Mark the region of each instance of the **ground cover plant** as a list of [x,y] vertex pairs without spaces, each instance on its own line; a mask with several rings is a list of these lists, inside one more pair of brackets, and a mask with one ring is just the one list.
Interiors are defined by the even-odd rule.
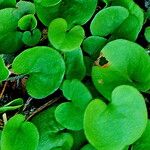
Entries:
[[150,0],[145,0],[141,1],[135,0],[6,0],[0,0],[0,150],[150,150],[150,65]]

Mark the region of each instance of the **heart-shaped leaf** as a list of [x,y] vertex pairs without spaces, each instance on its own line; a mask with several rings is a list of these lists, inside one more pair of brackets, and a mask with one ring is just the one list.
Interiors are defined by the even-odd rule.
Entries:
[[33,124],[34,123],[38,129],[40,137],[39,144],[37,150],[52,150],[60,148],[60,149],[69,150],[71,149],[73,143],[73,139],[70,133],[65,132],[63,127],[57,122],[54,116],[54,112],[56,108],[56,106],[53,106],[35,116],[32,120]]
[[14,99],[14,100],[8,103],[1,107],[0,108],[0,113],[3,113],[7,111],[11,111],[19,108],[23,105],[23,99],[21,98],[17,98],[19,99]]
[[43,98],[51,94],[56,91],[59,87],[62,81],[64,75],[65,69],[65,65],[63,60],[60,54],[55,50],[51,48],[43,46],[38,46],[40,47],[36,47],[28,49],[24,51],[15,58],[12,65],[13,71],[18,74],[22,74],[29,75],[29,79],[27,80],[26,87],[29,94],[30,95],[35,98],[39,98],[37,99]]
[[4,127],[3,132],[2,130],[1,143],[1,150],[36,150],[37,148],[38,143],[39,139],[39,135],[37,129],[32,123],[24,121],[25,119],[26,118],[22,115],[17,115],[13,117],[12,117],[7,123]]
[[83,84],[78,80],[75,79],[71,81],[69,80],[65,80],[63,84],[62,89],[64,96],[69,100],[71,100],[71,102],[66,102],[61,104],[56,108],[55,115],[57,121],[66,128],[72,130],[81,130],[83,127],[83,120],[84,112],[88,104],[92,98],[91,94],[90,93],[84,84]]
[[116,87],[112,93],[111,102],[108,106],[103,101],[96,99],[98,100],[93,100],[88,106],[85,113],[84,122],[84,128],[86,136],[91,144],[97,149],[106,150],[120,150],[136,141],[141,136],[144,131],[146,127],[147,121],[147,112],[146,107],[143,96],[138,92],[138,90],[130,86],[124,85],[120,85],[122,86]]
[[132,149],[133,150],[149,150],[150,148],[150,120],[148,120],[147,126],[143,134],[140,138],[141,139],[139,139],[133,144]]
[[69,29],[76,25],[82,25],[84,24],[91,18],[95,11],[97,5],[97,1],[99,0],[70,0],[72,1],[64,0],[34,0],[35,6],[36,6],[37,14],[39,18],[44,25],[48,26],[50,22],[54,19],[59,18],[63,18],[67,21]]
[[145,31],[144,35],[146,40],[149,42],[150,42],[150,26],[146,28]]
[[0,82],[6,79],[7,77],[8,79],[9,74],[9,70],[8,69],[5,65],[4,61],[0,55]]
[[38,29],[34,29],[34,30],[30,32],[31,31],[25,31],[23,34],[22,40],[24,44],[28,45],[29,46],[33,46],[39,43],[40,41],[41,35],[41,31]]
[[31,30],[35,29],[37,25],[37,21],[33,14],[29,14],[24,16],[18,21],[18,27],[22,30]]
[[144,92],[150,89],[150,72],[147,70],[150,70],[150,58],[146,52],[142,47],[135,43],[126,40],[120,39],[111,42],[107,44],[106,45],[102,50],[98,61],[100,65],[102,59],[102,62],[105,57],[106,61],[107,59],[106,64],[95,66],[94,65],[92,72],[92,76],[94,84],[99,92],[104,96],[109,99],[110,99],[112,91],[116,86],[124,84],[128,84],[134,86],[139,89],[139,90]]
[[78,48],[79,48],[84,38],[84,29],[80,26],[74,26],[72,29],[68,30],[68,26],[66,20],[62,19],[63,18],[59,18],[54,20],[50,23],[48,31],[48,37],[51,44],[57,49],[63,51],[69,51],[74,50]]
[[86,71],[85,64],[83,58],[83,54],[81,49],[80,48],[73,51],[69,52],[67,52],[64,54],[64,58],[66,65],[66,74],[65,74],[67,79],[72,80],[70,79],[75,79],[82,80],[85,76]]
[[92,34],[95,35],[102,36],[106,36],[114,32],[123,22],[128,16],[129,14],[128,10],[126,8],[119,6],[113,6],[111,7],[105,8],[97,13],[92,22],[90,27],[91,31]]

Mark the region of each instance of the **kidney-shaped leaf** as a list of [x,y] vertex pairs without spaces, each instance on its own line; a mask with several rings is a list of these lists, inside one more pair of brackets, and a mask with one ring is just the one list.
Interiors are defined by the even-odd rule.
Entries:
[[28,49],[23,52],[16,57],[13,62],[12,67],[15,73],[20,74],[24,74],[29,75],[29,79],[27,80],[26,87],[28,92],[32,97],[39,98],[39,99],[45,97],[49,95],[58,89],[62,81],[64,75],[65,69],[65,65],[63,60],[60,54],[55,50],[51,48],[42,46],[38,46],[40,47],[36,47]]
[[90,93],[84,84],[83,84],[78,80],[75,79],[71,81],[69,80],[65,80],[62,87],[63,93],[64,95],[67,99],[73,101],[71,102],[66,102],[59,105],[56,109],[55,114],[56,120],[66,128],[68,129],[75,130],[81,130],[83,127],[83,118],[84,112],[88,104],[92,98],[91,94]]
[[59,18],[54,20],[50,23],[48,31],[48,36],[49,40],[54,47],[59,50],[64,51],[69,51],[74,50],[80,47],[81,44],[84,38],[84,29],[80,26],[78,25],[73,27],[72,29],[68,30],[67,24],[66,20],[62,19],[63,18]]
[[37,21],[33,14],[29,14],[24,16],[18,21],[18,27],[22,30],[31,30],[35,29],[37,25]]
[[128,10],[126,8],[119,6],[110,6],[112,7],[105,8],[97,13],[92,22],[90,27],[91,31],[91,32],[93,35],[106,36],[114,32],[123,22],[128,16],[129,14]]
[[4,127],[3,132],[2,130],[1,143],[1,150],[36,150],[38,145],[39,137],[38,131],[37,129],[32,123],[24,121],[25,119],[25,117],[24,116],[19,114],[11,118]]
[[139,89],[139,90],[144,92],[150,89],[150,71],[149,73],[150,67],[150,58],[146,52],[142,47],[135,43],[126,40],[120,39],[116,40],[109,43],[102,49],[101,54],[99,58],[99,63],[101,63],[101,60],[106,59],[106,64],[102,65],[94,66],[92,71],[92,75],[93,81],[96,87],[101,94],[107,98],[110,99],[111,93],[114,88],[119,85],[124,84],[128,84],[134,86]]
[[84,122],[84,127],[85,133],[89,141],[96,149],[105,150],[120,150],[136,141],[141,136],[144,131],[146,127],[147,121],[147,112],[146,107],[143,96],[138,92],[138,90],[133,87],[127,85],[123,85],[114,89],[113,93],[112,91],[112,96],[111,103],[107,106],[103,101],[96,99],[98,100],[93,100],[88,106],[85,113]]
[[40,41],[41,35],[41,31],[39,29],[35,29],[32,31],[25,31],[23,34],[22,40],[24,44],[28,45],[29,46],[33,46],[39,43]]

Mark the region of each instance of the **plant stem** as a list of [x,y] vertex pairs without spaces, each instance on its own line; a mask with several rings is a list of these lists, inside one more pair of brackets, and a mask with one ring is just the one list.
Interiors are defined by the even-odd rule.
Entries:
[[28,116],[26,120],[29,120],[38,113],[42,111],[44,109],[56,102],[61,98],[61,96],[56,98],[55,98],[49,101],[40,107],[35,110],[30,116]]
[[5,80],[6,81],[13,81],[24,78],[25,77],[27,76],[24,75],[17,75],[19,76],[11,77]]

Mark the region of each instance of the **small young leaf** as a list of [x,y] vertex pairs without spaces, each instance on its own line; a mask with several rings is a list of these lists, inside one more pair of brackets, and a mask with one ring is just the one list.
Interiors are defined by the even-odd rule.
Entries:
[[59,87],[63,79],[64,74],[65,70],[65,65],[63,60],[60,54],[55,50],[51,48],[43,46],[39,46],[37,47],[31,48],[24,51],[15,58],[12,64],[12,69],[13,69],[15,73],[29,75],[29,79],[27,81],[26,85],[27,91],[32,97],[40,99],[45,97],[51,94],[56,91]]
[[95,66],[93,67],[92,72],[92,77],[94,84],[97,89],[102,95],[108,99],[110,99],[111,95],[112,92],[115,87],[124,84],[126,84],[134,86],[139,89],[139,90],[144,92],[150,89],[150,72],[147,70],[150,70],[150,58],[146,52],[142,47],[135,43],[126,40],[120,39],[113,41],[109,43],[102,49],[101,54],[99,58],[99,63],[101,63],[101,59],[104,58],[106,59],[106,64]]
[[35,29],[37,25],[37,21],[33,14],[29,14],[24,16],[18,21],[18,27],[22,30],[31,30]]
[[106,36],[114,32],[123,22],[128,16],[129,14],[128,10],[126,8],[119,6],[110,6],[112,7],[105,8],[97,13],[92,22],[90,27],[92,35],[102,36]]
[[141,136],[144,131],[146,127],[147,121],[147,112],[146,107],[143,96],[138,92],[138,90],[130,86],[124,85],[120,85],[122,86],[116,87],[112,93],[111,102],[108,106],[103,101],[96,99],[98,100],[91,101],[91,102],[88,106],[85,112],[84,121],[84,128],[86,136],[89,141],[96,149],[107,150],[120,150],[136,141]]
[[57,49],[61,51],[71,51],[76,49],[79,48],[84,38],[84,29],[80,26],[78,25],[73,27],[72,29],[68,30],[68,26],[66,20],[62,19],[63,18],[59,18],[54,20],[50,23],[48,31],[48,37],[51,44]]
[[23,99],[19,98],[17,99],[16,99],[8,103],[1,107],[0,108],[0,113],[3,113],[7,111],[11,111],[19,108],[23,105]]
[[70,150],[73,144],[73,139],[70,133],[65,132],[63,127],[57,122],[54,116],[54,112],[56,108],[56,106],[53,106],[35,116],[32,120],[32,121],[36,126],[38,129],[40,137],[39,144],[37,150],[52,150],[60,148],[62,150],[62,149],[66,150]]
[[28,45],[29,46],[34,46],[39,43],[41,36],[41,31],[39,29],[35,29],[31,32],[29,31],[25,31],[23,34],[22,40],[24,44]]
[[150,26],[146,28],[145,31],[144,35],[146,40],[150,43]]
[[4,127],[3,132],[2,130],[1,143],[1,150],[36,150],[37,148],[39,137],[38,131],[37,129],[32,123],[24,121],[25,119],[26,118],[22,115],[17,115],[13,117],[7,122],[7,123]]
[[86,71],[85,64],[83,58],[83,54],[81,49],[80,48],[73,51],[69,52],[67,52],[64,54],[64,58],[66,65],[66,71],[65,76],[66,74],[66,79],[70,79],[68,80],[75,79],[82,80],[85,76]]
[[141,139],[139,139],[133,144],[132,149],[133,150],[149,150],[150,148],[150,120],[148,120],[147,126],[143,134],[140,138]]
[[0,57],[0,82],[6,79],[9,75],[9,71],[7,67],[6,67],[4,62],[1,56]]
[[81,130],[83,127],[83,120],[84,112],[88,104],[92,98],[91,94],[90,93],[86,87],[80,81],[75,79],[76,80],[69,81],[71,80],[65,80],[62,87],[63,93],[64,96],[69,100],[71,100],[71,102],[66,102],[61,104],[56,108],[55,115],[57,121],[66,128],[72,130]]

